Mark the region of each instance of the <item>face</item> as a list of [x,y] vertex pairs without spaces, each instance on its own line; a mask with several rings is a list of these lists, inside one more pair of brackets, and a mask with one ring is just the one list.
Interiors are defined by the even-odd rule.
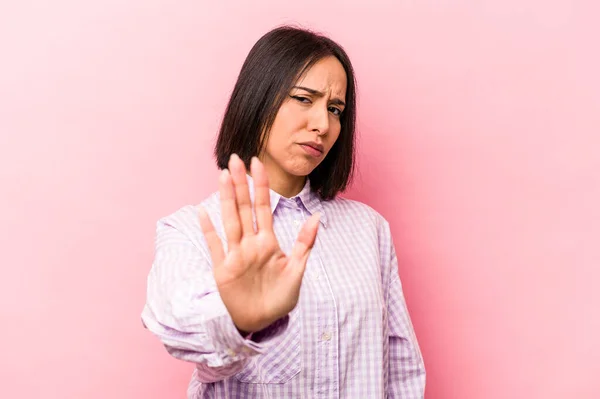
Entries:
[[264,152],[260,157],[266,168],[270,181],[274,180],[281,184],[303,181],[324,159],[338,138],[341,128],[340,119],[345,103],[347,80],[345,71],[341,63],[334,57],[330,56],[315,63],[296,83],[279,109],[271,129]]

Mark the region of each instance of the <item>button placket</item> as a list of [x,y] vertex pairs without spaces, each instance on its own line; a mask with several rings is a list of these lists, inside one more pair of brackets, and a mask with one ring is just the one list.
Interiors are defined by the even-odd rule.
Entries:
[[294,222],[293,223],[296,228],[300,227],[302,223],[303,217],[303,213],[301,208],[298,203],[297,205],[298,205],[296,209],[296,214],[294,218]]

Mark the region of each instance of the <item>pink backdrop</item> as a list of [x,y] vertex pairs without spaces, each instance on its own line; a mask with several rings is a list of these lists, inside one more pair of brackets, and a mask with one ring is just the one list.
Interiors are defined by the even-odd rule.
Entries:
[[192,367],[170,358],[155,338],[141,328],[140,313],[144,302],[146,274],[151,266],[155,220],[187,203],[196,203],[215,188],[216,171],[211,156],[212,142],[227,98],[246,53],[259,36],[275,25],[292,21],[329,33],[346,47],[356,66],[360,87],[360,176],[348,196],[366,201],[390,220],[398,250],[406,296],[428,368],[427,399],[600,398],[600,327],[600,152],[599,7],[585,0],[530,0],[278,1],[226,2],[149,0],[55,1],[4,1],[0,7],[0,241],[1,245],[0,334],[0,398],[92,399],[183,398]]

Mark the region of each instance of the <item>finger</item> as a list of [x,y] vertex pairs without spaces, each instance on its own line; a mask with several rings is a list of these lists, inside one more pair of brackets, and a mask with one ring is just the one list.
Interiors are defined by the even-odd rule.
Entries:
[[251,163],[251,171],[253,179],[255,196],[254,203],[258,230],[273,231],[272,213],[271,210],[269,184],[266,172],[263,164],[255,157],[253,157]]
[[223,225],[229,248],[239,245],[241,237],[241,229],[237,207],[234,188],[231,176],[228,170],[224,168],[219,178],[219,191]]
[[236,154],[232,154],[229,163],[229,169],[232,177],[235,190],[235,194],[241,225],[243,235],[249,235],[255,233],[253,221],[252,206],[250,196],[248,183],[245,166],[242,160]]
[[303,274],[310,252],[314,245],[319,225],[320,213],[314,213],[304,225],[299,233],[298,238],[292,250],[290,257],[290,261],[294,266],[295,271]]
[[219,267],[223,263],[225,256],[223,246],[221,240],[217,234],[208,214],[204,208],[200,206],[199,213],[199,217],[200,225],[208,245],[214,267]]

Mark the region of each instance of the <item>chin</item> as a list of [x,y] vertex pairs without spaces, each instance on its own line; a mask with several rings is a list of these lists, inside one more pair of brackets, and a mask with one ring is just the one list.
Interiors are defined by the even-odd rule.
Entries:
[[288,174],[298,177],[305,177],[309,175],[315,169],[313,168],[307,168],[305,169],[291,169],[287,170]]
[[288,174],[295,176],[299,176],[306,177],[317,167],[319,163],[314,163],[304,159],[305,160],[300,160],[291,164],[285,165],[287,166],[285,169]]

